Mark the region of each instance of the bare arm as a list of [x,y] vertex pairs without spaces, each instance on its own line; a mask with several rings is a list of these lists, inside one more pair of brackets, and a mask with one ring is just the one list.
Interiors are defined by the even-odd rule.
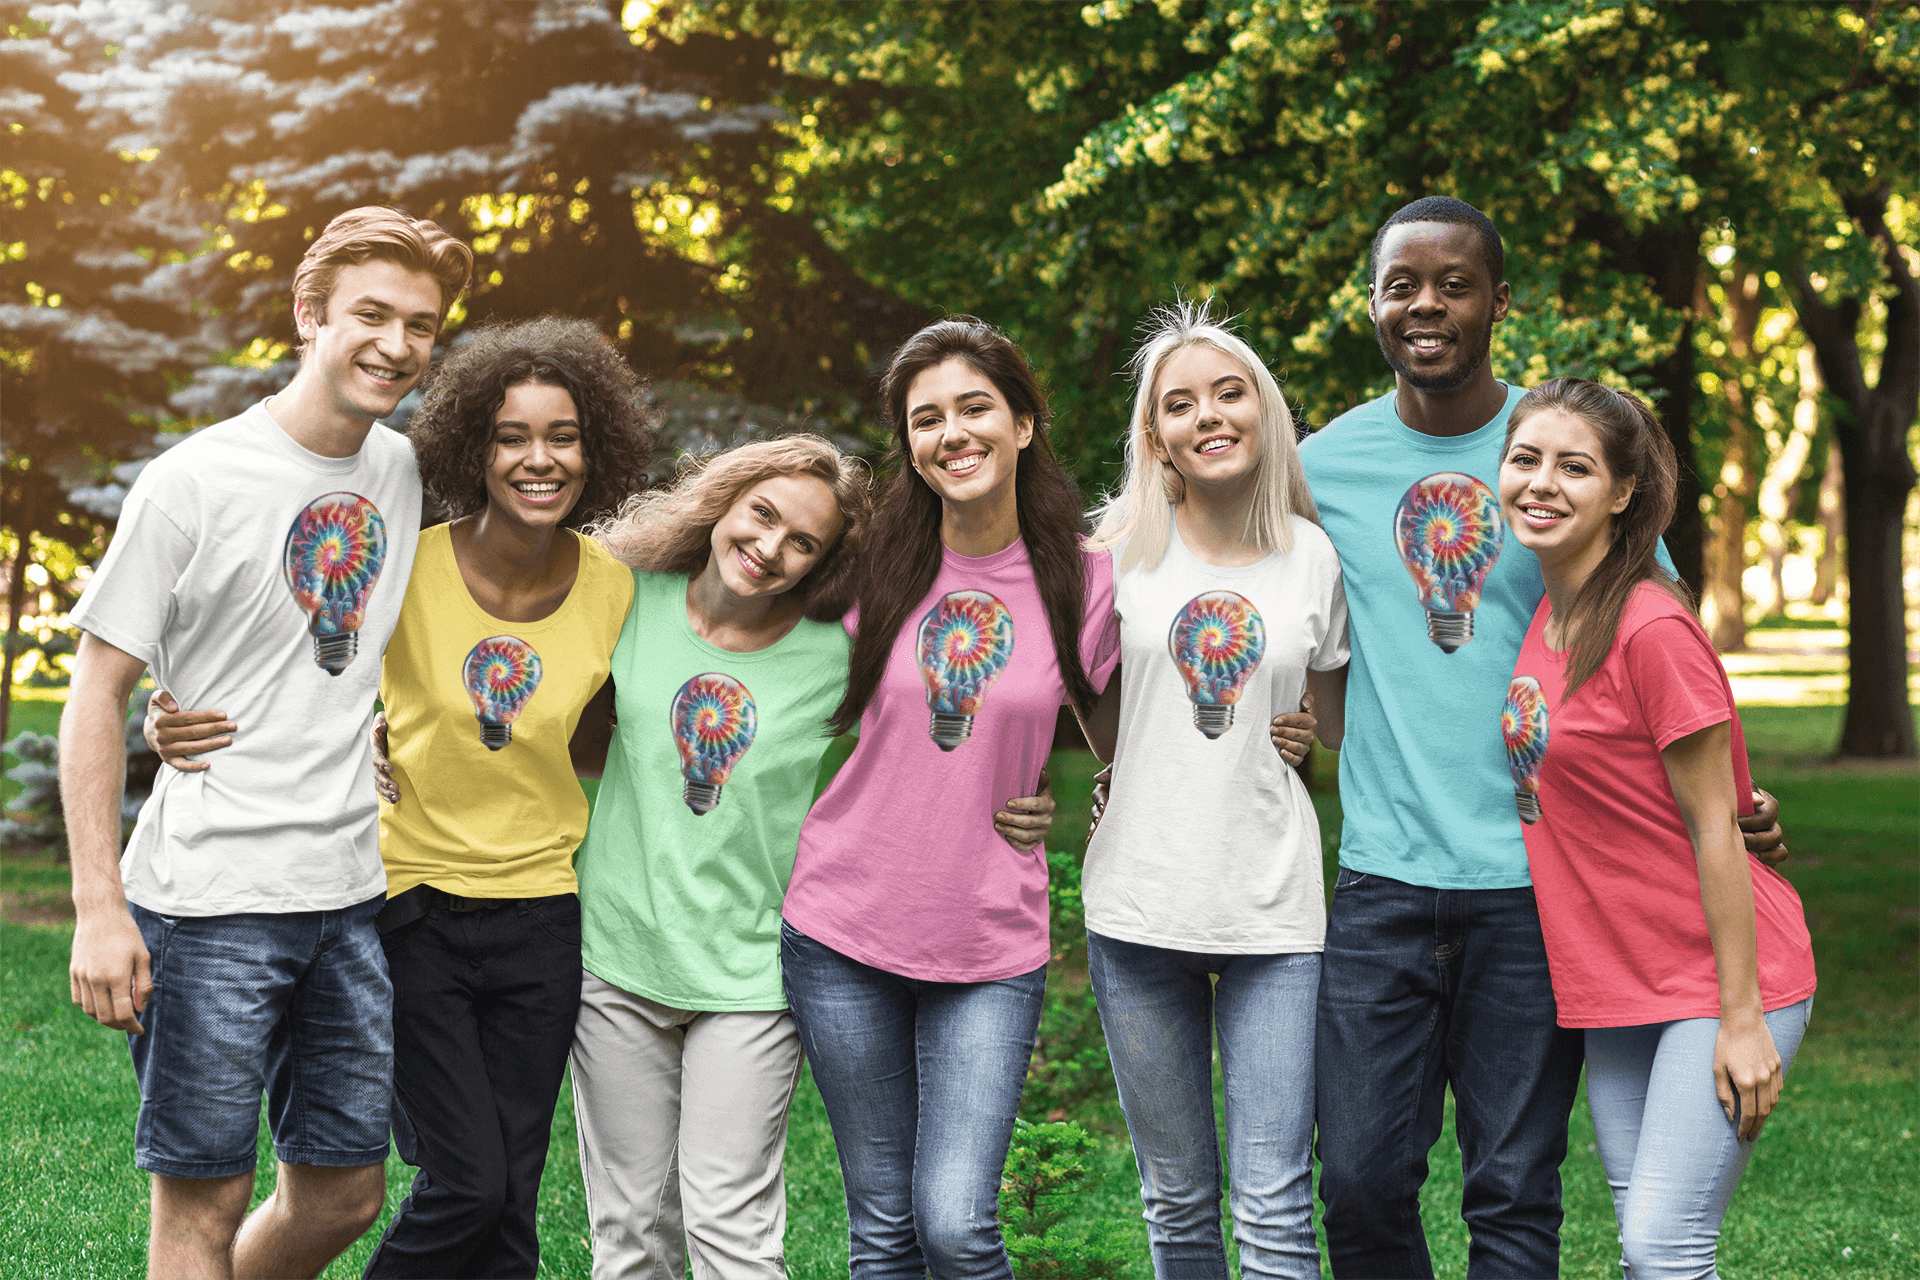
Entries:
[[1029,851],[1039,846],[1044,840],[1053,822],[1056,804],[1051,792],[1048,772],[1043,767],[1038,782],[1036,795],[1011,799],[1003,809],[994,814],[996,831],[1018,850]]
[[1758,977],[1754,897],[1746,850],[1735,820],[1738,807],[1730,755],[1730,724],[1723,722],[1681,738],[1664,749],[1661,757],[1696,854],[1703,904],[1716,965],[1721,1011],[1714,1065],[1716,1090],[1729,1120],[1738,1118],[1740,1139],[1753,1141],[1777,1102],[1783,1082],[1782,1064],[1764,1018]]
[[146,742],[166,764],[182,772],[199,772],[209,768],[209,761],[195,760],[193,756],[230,746],[238,726],[219,710],[180,710],[169,691],[156,688],[150,696],[142,732]]
[[1122,672],[1121,665],[1116,665],[1090,716],[1077,716],[1083,733],[1093,751],[1103,764],[1111,765],[1117,744]]
[[576,776],[598,778],[602,776],[608,756],[614,725],[614,681],[609,677],[584,707],[569,745],[569,753]]
[[1344,735],[1344,702],[1350,664],[1344,663],[1338,667],[1323,672],[1309,668],[1306,674],[1306,689],[1312,712],[1317,722],[1317,735],[1322,745],[1333,751],[1340,750]]
[[70,994],[88,1015],[110,1028],[144,1034],[138,1018],[152,989],[149,953],[129,912],[120,877],[121,807],[125,782],[125,724],[128,699],[145,669],[145,662],[86,632],[82,632],[68,701],[60,721],[60,787],[68,832],[76,923],[70,963]]

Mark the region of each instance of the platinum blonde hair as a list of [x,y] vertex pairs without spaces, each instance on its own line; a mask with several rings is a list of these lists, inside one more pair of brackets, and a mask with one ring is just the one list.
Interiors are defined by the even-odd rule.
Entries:
[[1182,301],[1153,311],[1145,324],[1146,336],[1129,363],[1137,386],[1125,446],[1125,474],[1119,490],[1109,493],[1096,512],[1091,547],[1117,551],[1117,571],[1159,565],[1172,533],[1172,508],[1186,498],[1184,477],[1157,453],[1157,385],[1167,362],[1178,352],[1193,345],[1211,345],[1245,367],[1260,404],[1260,452],[1254,479],[1255,490],[1243,536],[1262,552],[1292,550],[1291,516],[1296,515],[1320,523],[1298,454],[1293,416],[1274,377],[1250,346],[1213,315],[1209,301]]

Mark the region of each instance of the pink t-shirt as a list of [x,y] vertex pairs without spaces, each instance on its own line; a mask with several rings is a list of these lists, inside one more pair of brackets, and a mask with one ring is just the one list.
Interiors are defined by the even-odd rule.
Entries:
[[[990,556],[969,559],[947,549],[930,593],[909,612],[897,636],[883,677],[861,720],[858,746],[804,821],[782,915],[796,930],[864,964],[914,979],[948,982],[988,982],[1033,971],[1050,959],[1045,851],[1020,852],[994,830],[992,815],[1010,799],[1036,793],[1065,694],[1046,615],[1023,541]],[[1103,688],[1119,657],[1110,556],[1089,552],[1081,657],[1095,688]]]
[[[1523,643],[1503,720],[1517,796],[1536,795],[1540,816],[1525,826],[1524,835],[1562,1027],[1611,1027],[1720,1016],[1717,976],[1694,851],[1659,753],[1673,742],[1715,724],[1730,722],[1734,780],[1743,813],[1752,810],[1750,776],[1741,725],[1724,669],[1696,618],[1667,593],[1649,582],[1631,596],[1607,659],[1569,703],[1562,704],[1566,654],[1548,649],[1543,636],[1551,605],[1543,598]],[[1811,996],[1816,984],[1811,945],[1800,898],[1787,880],[1749,855],[1756,909],[1758,968],[1764,1010],[1776,1010]]]

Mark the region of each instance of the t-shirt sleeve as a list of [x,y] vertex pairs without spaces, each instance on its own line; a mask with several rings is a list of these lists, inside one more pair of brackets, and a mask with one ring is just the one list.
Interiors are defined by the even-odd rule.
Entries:
[[1104,691],[1120,658],[1120,621],[1115,604],[1113,562],[1109,552],[1088,553],[1088,573],[1086,605],[1081,638],[1082,659],[1085,670],[1096,690]]
[[127,503],[108,549],[72,615],[73,624],[152,666],[158,657],[159,645],[173,617],[173,588],[189,568],[196,542],[150,498],[136,497]]
[[1342,577],[1336,562],[1333,568],[1327,628],[1319,646],[1309,661],[1310,668],[1319,671],[1333,670],[1348,663],[1350,659],[1348,613]]
[[1679,617],[1659,617],[1640,626],[1627,639],[1622,654],[1625,671],[1646,728],[1660,751],[1691,733],[1733,719],[1720,660],[1695,627]]

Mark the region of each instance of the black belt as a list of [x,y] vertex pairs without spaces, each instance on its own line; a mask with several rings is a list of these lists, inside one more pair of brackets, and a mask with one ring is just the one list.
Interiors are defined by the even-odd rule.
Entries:
[[428,884],[421,884],[389,899],[376,918],[376,930],[385,934],[418,920],[430,910],[438,909],[463,914],[489,911],[516,905],[525,900],[520,898],[474,898],[455,895]]

